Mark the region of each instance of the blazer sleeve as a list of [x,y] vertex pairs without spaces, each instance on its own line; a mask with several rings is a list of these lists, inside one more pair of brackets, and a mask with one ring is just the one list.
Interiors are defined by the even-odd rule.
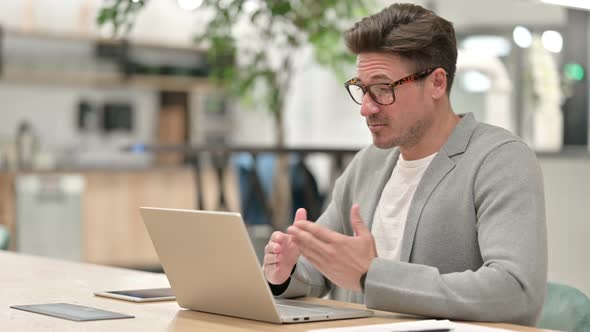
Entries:
[[547,277],[547,246],[544,195],[541,171],[534,153],[522,141],[511,141],[493,149],[480,164],[473,181],[474,206],[476,210],[477,236],[483,263],[479,270],[442,274],[434,267],[403,262],[397,262],[378,258],[373,261],[368,272],[365,285],[365,300],[368,307],[374,309],[453,319],[480,321],[501,321],[534,326],[543,306]]

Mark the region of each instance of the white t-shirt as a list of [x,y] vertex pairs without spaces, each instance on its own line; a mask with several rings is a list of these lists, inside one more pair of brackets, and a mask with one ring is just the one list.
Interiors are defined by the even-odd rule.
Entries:
[[375,239],[378,257],[388,259],[399,261],[401,252],[402,241],[408,212],[413,197],[418,184],[428,166],[436,155],[435,153],[424,158],[417,160],[404,160],[401,154],[397,163],[393,170],[390,178],[384,188],[376,208],[371,231]]

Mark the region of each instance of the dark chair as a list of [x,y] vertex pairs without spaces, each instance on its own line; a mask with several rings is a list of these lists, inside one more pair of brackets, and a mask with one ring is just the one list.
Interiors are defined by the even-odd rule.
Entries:
[[565,285],[550,282],[547,286],[547,292],[544,307],[539,321],[537,327],[541,328],[575,332],[590,331],[590,301],[586,295],[576,288]]

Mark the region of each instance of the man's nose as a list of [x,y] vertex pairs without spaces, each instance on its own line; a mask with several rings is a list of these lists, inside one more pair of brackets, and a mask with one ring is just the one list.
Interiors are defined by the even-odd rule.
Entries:
[[365,93],[363,97],[361,108],[361,115],[365,117],[372,115],[379,112],[380,108],[378,104],[372,98],[369,93]]

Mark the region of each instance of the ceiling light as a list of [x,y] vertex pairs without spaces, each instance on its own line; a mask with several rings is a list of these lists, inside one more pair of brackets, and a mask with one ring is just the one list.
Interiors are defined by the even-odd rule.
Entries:
[[531,46],[532,42],[532,35],[531,33],[526,27],[522,26],[516,26],[513,31],[513,39],[516,44],[520,47],[523,48],[527,48]]
[[586,0],[540,0],[544,3],[558,5],[575,8],[581,9],[590,10],[590,3]]
[[192,11],[198,8],[202,5],[203,1],[204,0],[178,0],[178,3],[179,7],[187,11]]
[[543,32],[542,36],[541,37],[542,43],[544,48],[549,51],[555,53],[560,53],[563,47],[563,40],[562,36],[559,32],[550,30],[547,31]]

